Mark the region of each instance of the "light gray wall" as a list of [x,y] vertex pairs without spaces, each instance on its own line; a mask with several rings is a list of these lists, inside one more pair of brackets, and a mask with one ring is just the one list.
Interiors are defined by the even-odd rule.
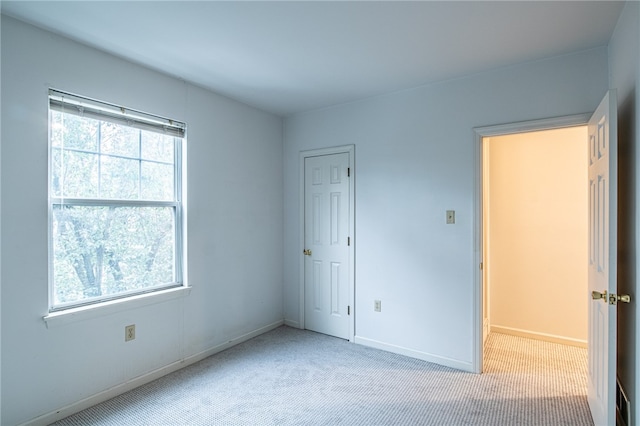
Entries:
[[640,120],[640,92],[638,88],[640,80],[640,4],[636,2],[627,2],[622,12],[609,45],[610,87],[617,89],[618,109],[619,177],[618,292],[632,295],[632,304],[618,304],[618,376],[632,403],[631,424],[640,424],[640,419],[636,411],[640,404],[640,381],[638,365],[638,355],[640,351],[640,318],[638,310],[638,271],[637,266],[640,261],[640,253],[637,248],[640,237],[640,228],[638,224],[640,177],[638,166],[640,162],[640,135],[638,131]]
[[[285,319],[294,325],[299,319],[299,174],[298,153],[303,150],[355,143],[356,221],[356,340],[361,342],[470,370],[473,359],[473,289],[476,270],[474,225],[477,159],[474,144],[474,127],[590,112],[594,111],[608,88],[607,48],[603,47],[566,56],[500,69],[486,73],[293,116],[285,119],[285,211],[285,268]],[[456,210],[456,225],[445,225],[445,212],[449,209]],[[382,300],[382,313],[373,312],[373,299]]]
[[[265,327],[283,321],[282,281],[283,189],[282,122],[280,118],[3,16],[2,21],[2,177],[1,247],[2,253],[2,425],[12,425],[34,418]],[[49,86],[184,121],[188,124],[188,274],[193,289],[188,297],[47,329],[42,318],[47,312],[47,116]],[[124,344],[124,326],[133,323],[137,325],[136,341]]]

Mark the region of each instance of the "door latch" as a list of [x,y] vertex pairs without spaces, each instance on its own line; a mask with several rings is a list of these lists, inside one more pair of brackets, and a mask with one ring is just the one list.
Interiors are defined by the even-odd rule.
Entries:
[[307,256],[311,256],[312,255],[312,251],[309,249],[304,249],[303,252],[303,254]]
[[618,303],[616,302],[630,303],[630,296],[625,294],[620,295],[616,294],[610,294],[609,297],[609,304],[611,305],[615,305]]
[[618,302],[626,303],[630,303],[631,299],[629,295],[625,294],[620,295],[616,294],[607,294],[607,291],[601,292],[596,291],[592,291],[592,299],[597,300],[602,299],[606,304],[607,299],[610,305],[617,305]]

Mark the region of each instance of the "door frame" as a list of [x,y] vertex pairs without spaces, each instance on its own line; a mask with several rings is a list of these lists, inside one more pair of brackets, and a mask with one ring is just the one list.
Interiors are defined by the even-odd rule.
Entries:
[[474,128],[474,145],[476,186],[473,203],[474,217],[474,260],[473,321],[473,348],[472,371],[479,374],[483,373],[483,354],[484,350],[483,333],[483,271],[479,268],[484,259],[483,246],[484,237],[483,232],[483,183],[484,179],[483,148],[483,138],[513,134],[582,126],[587,125],[592,113],[581,114],[543,119],[495,125]]
[[299,259],[299,324],[301,329],[305,329],[305,265],[303,252],[305,244],[305,158],[344,153],[349,154],[349,166],[350,170],[349,189],[349,226],[351,243],[349,247],[349,299],[348,303],[351,308],[348,337],[350,342],[353,342],[355,337],[355,317],[356,313],[355,300],[355,247],[356,243],[355,232],[355,144],[302,151],[299,154],[299,247],[298,251]]

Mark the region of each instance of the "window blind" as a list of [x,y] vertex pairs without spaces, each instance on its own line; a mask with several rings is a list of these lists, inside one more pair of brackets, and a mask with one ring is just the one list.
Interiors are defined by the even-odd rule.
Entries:
[[51,109],[81,116],[93,118],[100,120],[107,120],[116,123],[140,129],[171,135],[182,138],[185,136],[186,125],[184,123],[131,109],[83,97],[60,91],[53,89],[49,89],[49,100]]

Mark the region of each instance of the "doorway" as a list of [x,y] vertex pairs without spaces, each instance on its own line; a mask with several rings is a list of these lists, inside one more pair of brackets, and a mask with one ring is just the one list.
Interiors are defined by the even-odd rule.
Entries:
[[484,330],[587,348],[587,277],[588,227],[588,151],[586,126],[573,127],[489,137],[483,138],[483,167],[484,277],[486,300],[484,317],[487,324]]
[[581,115],[475,129],[478,164],[477,211],[477,258],[480,266],[476,276],[479,284],[476,292],[477,322],[475,371],[482,373],[485,341],[491,331],[552,342],[586,347],[588,322],[586,292],[587,278],[588,224],[587,122],[589,115]]
[[[588,328],[587,351],[589,361],[587,394],[589,407],[596,424],[614,424],[616,416],[616,393],[624,394],[616,385],[616,355],[617,303],[621,302],[630,303],[629,295],[617,293],[617,189],[618,185],[617,166],[617,102],[615,90],[609,90],[605,95],[593,114],[586,114],[473,129],[476,135],[475,151],[477,184],[475,201],[475,259],[480,267],[476,269],[475,277],[473,313],[474,321],[474,352],[473,367],[475,372],[482,373],[483,369],[484,348],[483,331],[485,286],[483,264],[485,248],[485,240],[483,236],[483,180],[484,176],[483,155],[483,138],[532,131],[564,128],[587,125],[588,133],[588,213],[589,217],[588,236],[588,305]],[[618,413],[628,413],[627,406],[623,405]],[[558,295],[548,294],[549,299]]]

